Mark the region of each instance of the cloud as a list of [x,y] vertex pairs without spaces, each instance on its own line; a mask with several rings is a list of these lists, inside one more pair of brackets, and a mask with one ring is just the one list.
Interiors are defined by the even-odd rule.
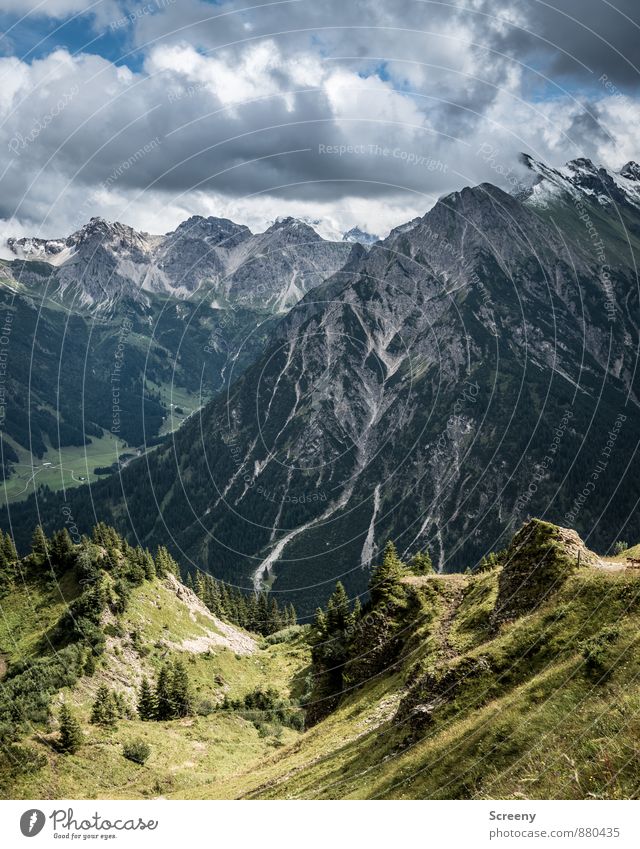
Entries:
[[32,61],[0,56],[0,216],[55,236],[70,232],[94,214],[121,219],[148,230],[168,229],[192,212],[226,215],[259,228],[283,213],[326,219],[332,228],[359,226],[381,232],[427,210],[442,193],[485,180],[500,182],[500,172],[477,151],[489,142],[507,171],[523,149],[554,164],[585,153],[608,163],[635,157],[633,130],[637,101],[628,94],[595,82],[587,94],[566,84],[539,89],[546,71],[563,61],[548,41],[554,18],[537,3],[477,2],[471,9],[398,0],[395,4],[282,2],[240,12],[231,2],[220,5],[183,0],[134,18],[128,35],[138,50],[138,62],[131,68],[103,57],[61,49]]

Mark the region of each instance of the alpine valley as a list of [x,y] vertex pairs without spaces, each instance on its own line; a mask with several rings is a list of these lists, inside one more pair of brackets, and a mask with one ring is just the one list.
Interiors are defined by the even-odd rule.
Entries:
[[[8,798],[637,798],[640,788],[635,757],[639,701],[637,650],[640,546],[627,547],[640,538],[637,491],[639,298],[634,258],[640,246],[640,168],[632,162],[613,174],[582,158],[556,170],[525,156],[526,177],[509,193],[487,183],[442,197],[427,213],[376,241],[360,230],[328,242],[307,223],[284,218],[259,236],[227,220],[192,218],[161,238],[96,219],[66,240],[10,239],[3,274],[3,452],[6,494],[0,539],[0,796]],[[65,450],[82,452],[87,472],[67,485]],[[36,490],[10,493],[25,464]],[[89,468],[101,450],[115,458],[106,468]]]
[[[145,545],[166,544],[188,569],[202,568],[237,585],[282,593],[307,617],[341,577],[351,597],[366,591],[371,560],[387,539],[394,539],[403,556],[427,548],[440,572],[472,567],[486,551],[502,546],[530,513],[577,528],[597,550],[606,551],[621,534],[640,538],[636,486],[639,461],[633,448],[640,423],[635,363],[639,339],[637,282],[634,261],[640,238],[640,168],[631,162],[615,175],[582,158],[554,170],[525,156],[529,177],[511,194],[487,183],[442,197],[430,211],[373,244],[323,241],[307,224],[287,219],[258,237],[228,221],[192,219],[162,239],[96,220],[65,242],[15,241],[9,247],[22,258],[5,265],[7,295],[34,324],[10,340],[24,346],[16,389],[37,419],[5,430],[9,448],[58,446],[54,400],[45,388],[58,386],[57,376],[29,365],[31,348],[39,356],[41,314],[46,311],[47,358],[76,391],[59,391],[61,419],[78,442],[108,427],[112,396],[108,385],[119,317],[126,308],[133,316],[134,330],[123,345],[130,392],[122,419],[133,445],[158,434],[164,416],[162,387],[175,386],[206,403],[156,449],[91,487],[91,500],[80,488],[60,496],[46,488],[4,511],[19,547],[26,545],[38,515],[48,531],[58,527],[63,503],[82,532],[101,519]],[[18,408],[10,394],[6,404],[8,423]]]

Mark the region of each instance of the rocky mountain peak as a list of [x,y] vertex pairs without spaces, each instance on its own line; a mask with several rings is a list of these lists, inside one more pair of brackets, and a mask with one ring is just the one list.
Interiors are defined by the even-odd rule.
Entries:
[[622,177],[633,180],[640,181],[640,165],[634,161],[628,161],[619,172]]
[[277,219],[265,232],[265,235],[275,236],[278,240],[293,243],[316,241],[323,241],[321,237],[310,225],[303,221],[289,216],[284,218]]
[[368,246],[373,244],[380,239],[379,237],[370,233],[364,231],[358,227],[354,227],[343,234],[342,239],[347,242],[356,242]]

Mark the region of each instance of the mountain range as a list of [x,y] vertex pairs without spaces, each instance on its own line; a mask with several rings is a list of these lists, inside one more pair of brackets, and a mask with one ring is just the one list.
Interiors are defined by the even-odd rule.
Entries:
[[[14,476],[5,494],[10,501],[24,496],[37,480],[74,486],[79,479],[95,479],[94,466],[109,468],[124,450],[144,450],[183,418],[174,409],[193,411],[224,386],[231,373],[237,374],[263,350],[269,324],[347,260],[353,246],[349,241],[331,242],[322,239],[308,224],[289,218],[276,222],[264,233],[256,235],[229,220],[194,216],[165,236],[154,236],[96,218],[66,239],[9,238],[4,253],[13,259],[1,261],[2,308],[11,325],[4,385],[2,457],[5,481]],[[123,410],[114,429],[114,391]],[[62,462],[59,450],[76,446],[78,452],[66,451]]]
[[[271,318],[263,336],[225,388],[158,448],[92,488],[90,503],[80,490],[65,495],[75,521],[83,530],[102,518],[144,544],[167,543],[191,569],[204,568],[237,585],[281,591],[307,616],[341,577],[350,595],[366,593],[369,566],[386,539],[394,539],[404,556],[426,548],[442,572],[473,568],[487,551],[500,547],[530,513],[578,528],[595,548],[606,550],[621,536],[640,537],[636,503],[638,408],[637,350],[640,339],[635,258],[640,236],[640,168],[632,162],[615,174],[580,158],[556,170],[525,156],[527,176],[509,193],[487,183],[442,197],[430,211],[370,245],[324,242],[288,218],[268,230],[276,258],[268,270],[262,265],[260,239],[242,228],[201,219],[159,241],[126,239],[121,257],[115,235],[105,250],[112,270],[105,277],[77,245],[60,247],[54,274],[58,293],[93,308],[101,290],[110,309],[124,293],[138,302],[172,291],[178,299],[205,292],[222,309],[233,295],[251,310],[266,304]],[[22,545],[36,520],[35,496],[4,513]],[[188,235],[189,229],[225,230],[203,261]],[[38,514],[53,528],[62,498],[46,490],[37,496]],[[299,272],[288,273],[291,231],[302,234],[305,246],[296,253]],[[244,274],[254,260],[260,270],[255,278]],[[83,285],[87,268],[94,282]]]

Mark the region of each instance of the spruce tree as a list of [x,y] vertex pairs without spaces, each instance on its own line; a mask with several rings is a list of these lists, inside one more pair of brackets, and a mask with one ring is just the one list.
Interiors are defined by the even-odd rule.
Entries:
[[4,554],[6,558],[9,563],[16,562],[18,559],[18,554],[15,545],[11,536],[7,533],[4,537],[4,539],[2,542],[2,547]]
[[419,552],[414,555],[409,562],[408,566],[416,575],[425,575],[433,573],[433,565],[430,557],[427,551]]
[[399,558],[394,544],[390,540],[385,547],[382,563],[375,569],[371,577],[369,587],[373,606],[390,601],[399,601],[404,595],[401,581],[404,575],[403,565]]
[[66,528],[54,533],[51,540],[50,551],[53,566],[57,574],[61,574],[71,566],[74,550],[73,542]]
[[314,625],[318,632],[321,637],[324,637],[327,631],[327,618],[322,608],[318,606],[315,616]]
[[152,689],[147,678],[144,677],[141,684],[138,701],[137,710],[140,719],[146,721],[152,720],[156,717],[157,711],[157,703]]
[[42,559],[47,558],[47,540],[41,525],[37,525],[33,533],[31,543],[31,550],[33,554]]
[[107,725],[114,725],[118,719],[119,713],[117,702],[112,692],[108,689],[106,685],[102,684],[98,689],[95,700],[93,704],[90,721],[94,724]]
[[148,550],[144,550],[141,557],[142,564],[145,574],[146,580],[151,581],[156,577],[156,569],[153,558],[151,554]]
[[79,749],[83,742],[83,736],[81,728],[77,720],[64,702],[60,709],[59,717],[60,729],[58,743],[60,750],[66,753],[73,754]]
[[172,689],[173,679],[172,671],[169,664],[165,663],[162,667],[158,676],[155,690],[156,718],[159,720],[166,720],[174,717],[173,697]]
[[334,591],[329,600],[327,608],[327,628],[330,633],[340,630],[344,630],[349,616],[349,600],[346,591],[342,582],[338,581]]
[[286,608],[286,615],[285,613],[286,623],[290,626],[297,625],[297,614],[295,608],[292,603],[289,603]]
[[171,686],[172,705],[174,715],[178,717],[185,717],[193,714],[193,700],[187,672],[183,661],[178,659],[174,665]]

